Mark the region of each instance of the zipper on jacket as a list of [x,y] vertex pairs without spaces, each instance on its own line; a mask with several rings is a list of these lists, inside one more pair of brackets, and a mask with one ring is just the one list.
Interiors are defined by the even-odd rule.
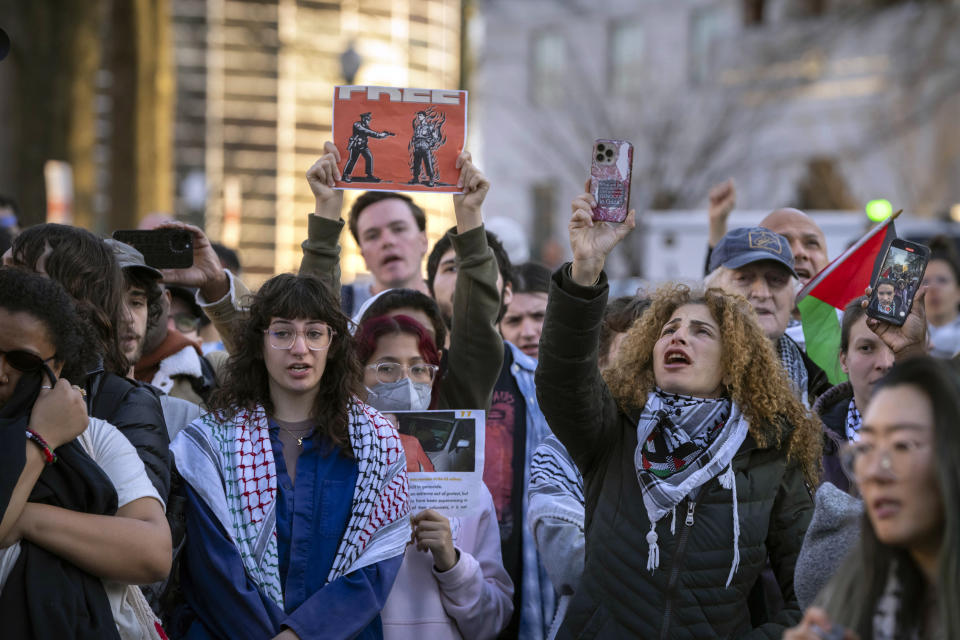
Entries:
[[692,527],[694,523],[694,512],[696,504],[696,500],[691,500],[693,501],[688,502],[688,508],[685,523],[686,527]]
[[690,530],[694,523],[694,512],[696,505],[696,493],[688,499],[685,526],[680,532],[671,563],[671,568],[666,590],[666,596],[660,636],[661,640],[667,640],[671,621],[673,599],[686,545]]

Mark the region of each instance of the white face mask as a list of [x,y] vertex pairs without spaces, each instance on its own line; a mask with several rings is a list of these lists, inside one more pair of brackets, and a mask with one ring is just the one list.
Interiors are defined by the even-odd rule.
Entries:
[[431,401],[432,384],[426,383],[414,383],[408,376],[395,382],[389,383],[379,383],[368,389],[369,393],[367,401],[369,405],[382,412],[405,411],[423,411],[428,409]]

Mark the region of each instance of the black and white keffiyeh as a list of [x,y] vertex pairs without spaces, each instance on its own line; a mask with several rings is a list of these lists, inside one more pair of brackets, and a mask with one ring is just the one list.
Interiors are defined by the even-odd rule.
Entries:
[[845,434],[848,441],[854,441],[859,439],[859,431],[862,424],[862,417],[855,404],[855,400],[851,397],[848,408],[845,425]]
[[648,397],[637,426],[638,445],[635,454],[635,467],[651,528],[646,537],[648,544],[648,570],[652,571],[660,565],[656,523],[672,511],[671,534],[675,531],[676,507],[684,498],[716,476],[724,488],[732,491],[734,535],[734,559],[727,582],[728,586],[739,563],[739,526],[735,479],[731,461],[748,434],[748,423],[737,405],[728,399],[705,399],[666,393],[656,388]]
[[782,366],[787,374],[794,392],[806,408],[810,408],[808,394],[809,376],[800,349],[793,340],[785,334],[777,341],[777,355]]
[[536,450],[533,456],[530,473],[528,520],[534,521],[541,513],[562,519],[583,528],[584,524],[584,497],[582,476],[563,444],[555,436],[551,435],[546,437]]

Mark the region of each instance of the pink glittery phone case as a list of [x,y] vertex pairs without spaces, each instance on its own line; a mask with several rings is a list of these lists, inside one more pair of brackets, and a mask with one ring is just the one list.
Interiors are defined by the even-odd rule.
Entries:
[[598,204],[592,211],[594,221],[623,222],[629,210],[630,188],[633,157],[633,146],[630,142],[623,140],[597,139],[595,143],[591,165],[591,193]]

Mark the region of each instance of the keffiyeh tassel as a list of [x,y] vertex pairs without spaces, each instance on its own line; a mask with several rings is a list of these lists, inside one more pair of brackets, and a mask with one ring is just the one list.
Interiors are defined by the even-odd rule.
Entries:
[[731,462],[726,471],[719,476],[719,482],[723,488],[732,491],[733,543],[733,560],[729,574],[725,586],[728,588],[738,567],[740,559],[739,544],[740,527],[739,523],[737,493],[735,476]]
[[646,536],[646,540],[648,543],[648,554],[647,569],[652,573],[659,565],[659,558],[658,535],[655,530],[656,526],[656,522],[652,522],[650,530]]

